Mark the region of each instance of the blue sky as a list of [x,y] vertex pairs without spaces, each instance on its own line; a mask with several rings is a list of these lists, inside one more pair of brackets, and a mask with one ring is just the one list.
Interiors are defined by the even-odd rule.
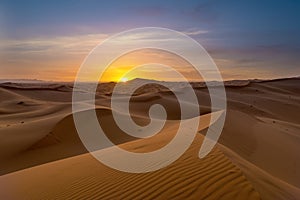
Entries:
[[258,78],[296,76],[300,75],[299,57],[300,53],[300,1],[293,0],[245,1],[216,0],[180,1],[172,0],[159,1],[155,0],[149,1],[97,1],[93,0],[45,1],[17,1],[12,0],[8,1],[0,1],[0,38],[1,42],[0,51],[0,78],[20,78],[24,77],[56,80],[58,71],[67,71],[66,79],[72,79],[85,56],[97,43],[113,34],[133,28],[149,26],[163,27],[185,32],[202,44],[212,56],[226,78]]

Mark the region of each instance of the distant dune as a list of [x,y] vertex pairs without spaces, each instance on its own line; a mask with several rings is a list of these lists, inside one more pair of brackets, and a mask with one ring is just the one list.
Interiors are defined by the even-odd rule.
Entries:
[[[72,83],[63,83],[32,81],[14,81],[10,80],[0,81],[0,182],[1,186],[0,199],[9,199],[230,199],[262,199],[271,200],[300,199],[300,117],[300,77],[274,80],[235,80],[225,82],[228,108],[225,124],[219,143],[207,157],[199,160],[198,155],[211,115],[210,98],[205,83],[190,82],[200,102],[200,120],[199,133],[187,152],[170,166],[155,172],[140,174],[125,173],[111,169],[94,159],[87,151],[81,142],[75,128],[72,113]],[[125,134],[117,126],[112,117],[110,102],[115,83],[100,83],[96,92],[96,109],[99,122],[103,127],[107,135],[116,145],[133,152],[149,152],[160,148],[168,143],[174,136],[180,122],[180,109],[174,94],[164,87],[152,83],[139,88],[131,99],[130,110],[134,121],[142,126],[149,122],[148,110],[151,105],[160,104],[165,107],[168,115],[165,127],[159,134],[147,139],[140,139]],[[123,88],[119,91],[118,102],[123,103],[127,88],[147,82],[142,78],[123,83]],[[184,93],[188,83],[170,82],[168,86]],[[197,105],[188,105],[190,109],[198,109]],[[218,87],[220,83],[210,82],[213,86]],[[199,117],[192,114],[184,118]],[[81,111],[85,114],[91,111]],[[105,150],[110,151],[108,146]]]

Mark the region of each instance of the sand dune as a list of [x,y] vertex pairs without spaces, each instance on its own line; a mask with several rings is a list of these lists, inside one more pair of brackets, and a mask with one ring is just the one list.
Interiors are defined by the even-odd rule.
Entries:
[[[264,81],[230,81],[226,83],[228,106],[226,122],[218,145],[204,160],[197,157],[206,130],[202,125],[198,128],[203,130],[197,136],[193,144],[185,154],[173,164],[159,171],[145,174],[134,174],[121,172],[111,169],[100,163],[87,153],[76,132],[71,111],[72,85],[59,83],[44,84],[30,83],[0,83],[0,164],[1,199],[80,199],[85,198],[96,199],[213,199],[299,199],[300,195],[299,169],[300,163],[299,115],[300,101],[300,78]],[[133,152],[146,152],[158,149],[168,143],[174,136],[178,127],[180,112],[177,101],[172,93],[164,88],[148,85],[136,92],[131,99],[130,111],[136,124],[144,125],[149,122],[148,115],[149,107],[154,104],[161,104],[167,109],[168,121],[162,132],[148,139],[140,139],[124,134],[113,121],[110,105],[110,98],[114,83],[106,83],[99,85],[96,96],[96,105],[99,122],[104,128],[109,138],[120,147]],[[200,109],[204,124],[210,117],[210,98],[204,83],[192,83],[200,104]],[[186,85],[181,83],[168,83],[175,89],[184,94]],[[118,95],[118,104],[123,105],[124,91]],[[198,107],[186,102],[191,111]],[[198,117],[192,114],[184,118]],[[217,83],[212,82],[216,87]],[[141,79],[135,81],[145,81]]]
[[[231,163],[229,159],[225,157],[221,151],[217,148],[207,157],[202,160],[198,160],[198,153],[203,137],[204,136],[198,135],[195,141],[186,154],[173,164],[157,172],[142,174],[136,174],[126,173],[114,170],[103,165],[87,154],[82,155],[31,168],[10,174],[2,176],[0,181],[7,182],[3,196],[4,198],[17,198],[25,197],[29,199],[80,199],[88,197],[91,199],[95,198],[100,199],[208,199],[260,199],[259,195],[248,181],[240,170]],[[155,143],[144,140],[135,140],[137,141],[124,143],[119,146],[125,149],[134,151],[141,150],[155,150],[160,143]],[[177,130],[176,123],[173,122],[168,128],[167,134],[160,134],[156,136],[156,140],[162,142],[169,139]],[[29,195],[26,191],[33,191],[37,188],[42,188]],[[30,184],[25,184],[25,187],[21,186],[31,178]]]

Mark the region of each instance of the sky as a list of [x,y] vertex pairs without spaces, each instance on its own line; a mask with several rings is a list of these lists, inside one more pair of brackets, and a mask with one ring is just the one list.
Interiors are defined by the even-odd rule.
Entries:
[[[0,0],[0,79],[35,79],[61,81],[72,81],[76,76],[77,71],[89,52],[101,42],[113,35],[130,29],[142,27],[161,27],[183,32],[198,42],[208,51],[220,70],[222,77],[227,79],[272,78],[299,76],[300,72],[299,60],[300,54],[300,1],[294,0],[253,0],[249,1],[215,0],[191,0],[187,1],[175,0],[153,0],[149,1],[141,0],[124,1],[120,0],[100,1],[91,0],[47,1],[30,0],[24,1]],[[127,63],[132,57],[141,58],[139,53],[135,57],[132,53],[127,60],[119,63],[120,67],[134,66],[135,62]],[[116,75],[116,71],[111,70],[105,80],[117,81],[122,75]],[[147,69],[150,76],[155,78],[156,69]],[[160,59],[168,58],[168,54]],[[169,76],[166,80],[172,80]]]

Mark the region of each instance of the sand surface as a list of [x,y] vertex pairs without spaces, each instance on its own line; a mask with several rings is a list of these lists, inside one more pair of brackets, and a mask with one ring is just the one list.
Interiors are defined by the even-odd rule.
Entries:
[[[199,160],[198,155],[210,118],[210,97],[203,83],[192,83],[200,104],[200,119],[199,132],[190,148],[174,163],[158,171],[142,174],[125,173],[110,168],[102,164],[89,154],[81,142],[75,128],[72,113],[72,83],[14,83],[8,82],[0,83],[0,169],[1,199],[267,199],[300,199],[300,116],[300,78],[291,78],[271,81],[231,81],[226,83],[228,109],[224,128],[219,143],[207,157]],[[140,139],[125,134],[114,122],[110,105],[111,93],[115,83],[106,83],[99,86],[96,96],[96,110],[99,122],[110,139],[121,148],[134,152],[148,152],[156,150],[167,144],[175,135],[180,122],[180,111],[177,100],[172,93],[165,88],[154,85],[148,85],[138,90],[131,99],[130,109],[133,119],[137,124],[146,125],[149,121],[148,111],[150,106],[157,103],[164,106],[168,114],[166,125],[160,133],[150,138]],[[128,81],[124,91],[120,91],[118,102],[123,103],[122,95],[126,95],[126,88],[143,80]],[[184,93],[186,85],[181,83],[170,83],[170,86]],[[198,109],[197,105],[187,104],[189,109]],[[190,113],[185,119],[198,117]],[[109,146],[98,151],[111,151]],[[82,111],[83,115],[92,111]],[[211,83],[217,87],[218,83]]]

